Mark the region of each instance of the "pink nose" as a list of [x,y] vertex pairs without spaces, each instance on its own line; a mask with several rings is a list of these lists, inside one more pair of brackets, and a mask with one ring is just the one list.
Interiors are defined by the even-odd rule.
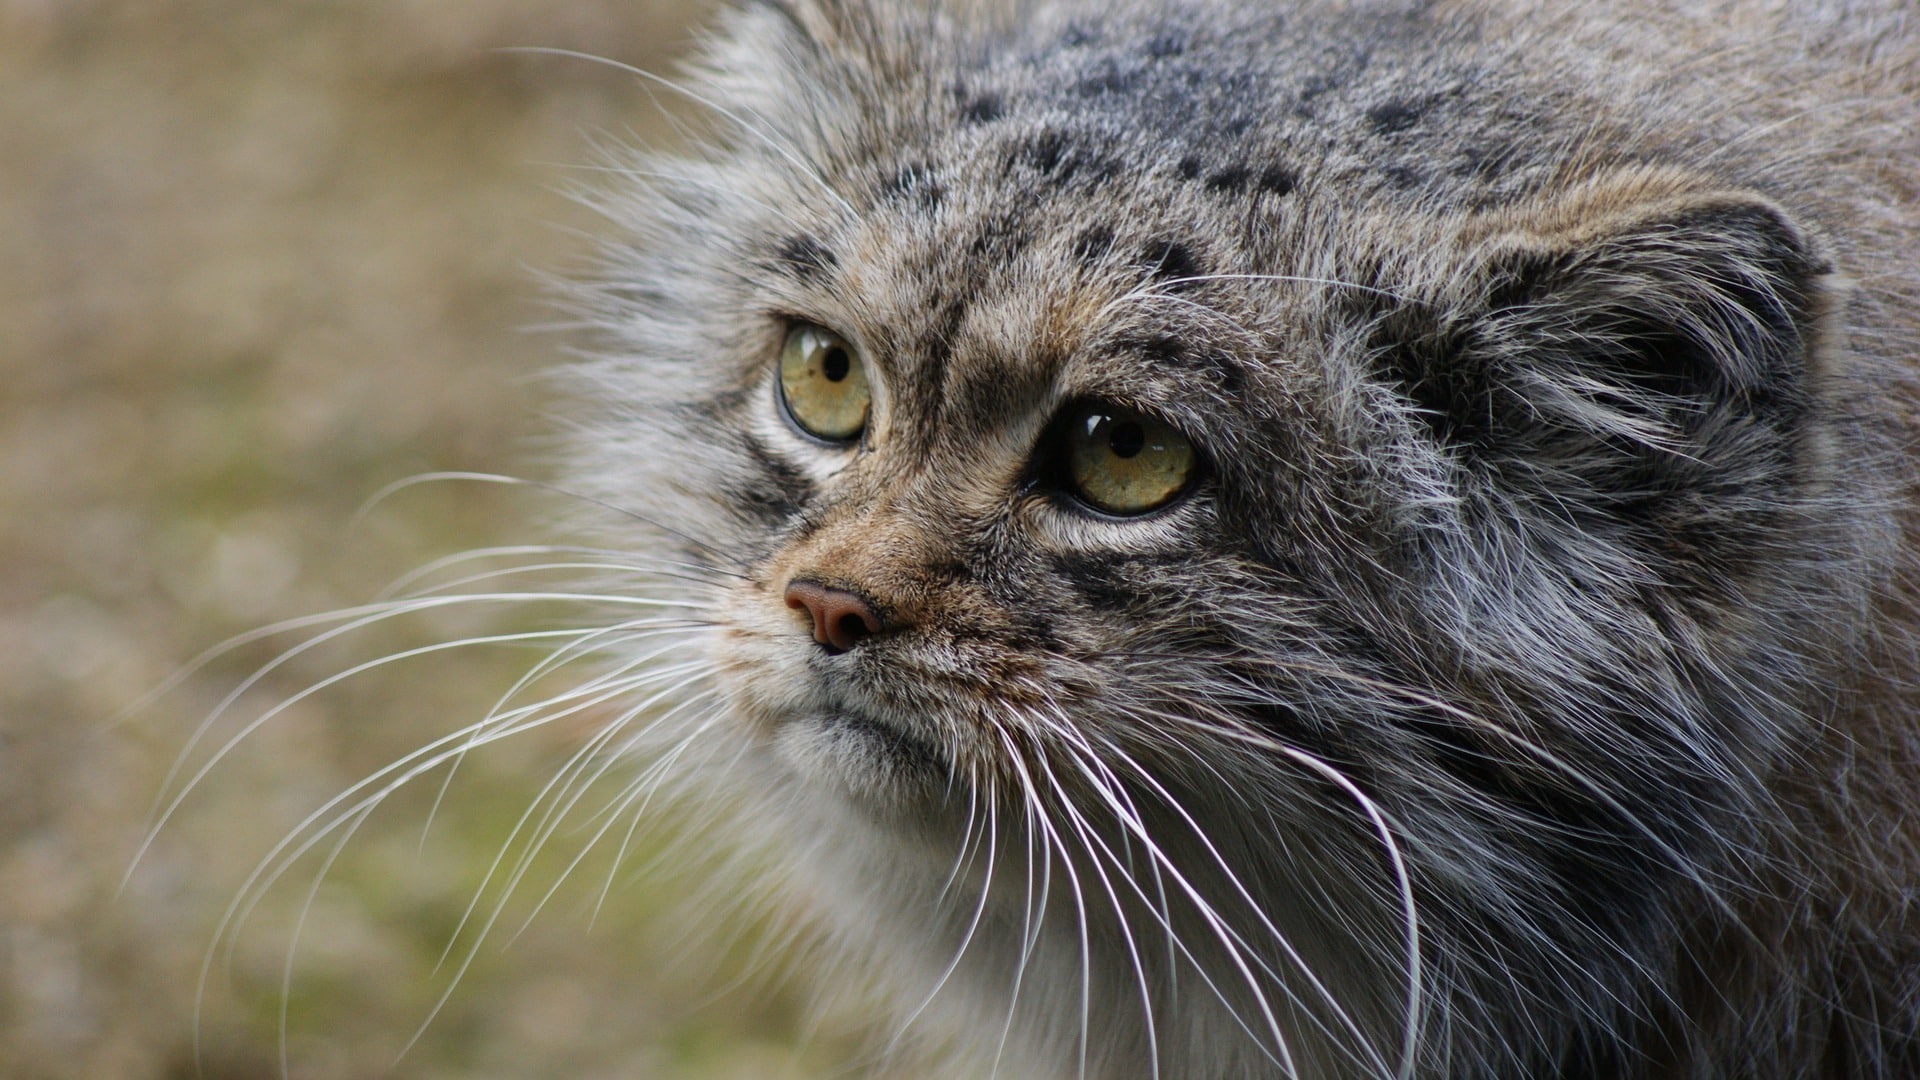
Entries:
[[804,609],[811,615],[814,640],[833,654],[847,651],[863,638],[880,632],[885,624],[869,602],[855,593],[802,580],[789,582],[784,594],[786,605],[797,610]]

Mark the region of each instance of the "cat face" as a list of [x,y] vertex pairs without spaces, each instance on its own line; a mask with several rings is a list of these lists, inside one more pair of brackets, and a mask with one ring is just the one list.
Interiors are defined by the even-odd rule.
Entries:
[[[1765,198],[1674,169],[1601,161],[1556,172],[1552,140],[1446,173],[1435,148],[1473,141],[1471,95],[1430,102],[1416,91],[1447,74],[1404,56],[1375,74],[1276,67],[1228,35],[1176,23],[1045,24],[982,60],[977,38],[835,7],[740,17],[709,81],[728,134],[614,210],[631,235],[596,295],[609,345],[590,374],[606,410],[582,441],[577,484],[658,524],[654,539],[712,575],[698,639],[724,719],[698,733],[808,833],[846,815],[858,894],[925,909],[887,912],[936,958],[957,954],[1014,1002],[1031,953],[1081,956],[1078,996],[1168,1024],[1207,1012],[1255,1064],[1315,1053],[1330,1071],[1386,1074],[1421,1053],[1432,1016],[1516,1055],[1533,1035],[1495,1030],[1505,1000],[1598,1015],[1674,932],[1677,902],[1743,844],[1740,827],[1818,658],[1795,639],[1855,541],[1823,532],[1819,385],[1829,274],[1816,242]],[[1345,29],[1261,25],[1246,36],[1331,56]],[[1051,927],[1046,940],[973,932],[992,920]],[[1191,73],[1241,90],[1207,109]],[[1036,899],[1040,877],[1071,882],[1071,902]]]

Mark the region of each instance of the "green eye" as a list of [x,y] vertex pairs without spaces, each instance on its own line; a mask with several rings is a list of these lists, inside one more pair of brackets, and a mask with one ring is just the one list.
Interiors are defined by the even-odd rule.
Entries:
[[1191,443],[1169,424],[1131,409],[1090,402],[1071,409],[1063,416],[1058,445],[1066,484],[1076,496],[1097,509],[1116,515],[1142,514],[1164,505],[1186,489],[1198,469],[1198,457]]
[[795,324],[788,333],[781,352],[779,378],[781,401],[792,422],[809,435],[831,442],[848,442],[859,436],[866,424],[872,400],[863,365],[853,347],[844,339],[814,324]]

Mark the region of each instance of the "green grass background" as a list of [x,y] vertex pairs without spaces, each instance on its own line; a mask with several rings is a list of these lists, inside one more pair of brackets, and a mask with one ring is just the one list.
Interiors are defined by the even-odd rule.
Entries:
[[[350,532],[353,511],[384,483],[441,468],[540,474],[530,446],[563,408],[538,382],[565,342],[524,329],[547,318],[534,270],[564,268],[585,253],[592,218],[559,195],[598,133],[670,146],[673,130],[640,82],[601,64],[497,51],[514,45],[568,48],[668,71],[704,6],[649,0],[0,0],[0,1077],[274,1077],[302,1077],[795,1077],[843,1074],[852,1036],[831,1021],[816,1029],[777,974],[730,989],[752,950],[699,944],[673,904],[686,881],[644,871],[649,837],[622,868],[591,862],[516,938],[512,934],[571,851],[564,836],[415,1046],[398,1056],[450,980],[439,953],[516,817],[588,728],[562,724],[472,758],[428,830],[431,784],[371,820],[320,884],[289,965],[292,923],[318,873],[312,859],[294,868],[196,989],[220,916],[257,860],[310,809],[374,767],[479,715],[524,659],[474,654],[391,679],[369,678],[298,705],[256,734],[197,787],[121,887],[168,769],[222,694],[274,653],[264,646],[236,650],[145,709],[119,714],[201,649],[264,623],[361,602],[410,567],[466,546],[524,541],[543,508],[523,493],[468,485],[425,486],[395,498]],[[446,619],[290,666],[241,704],[239,721],[351,661],[474,626]]]

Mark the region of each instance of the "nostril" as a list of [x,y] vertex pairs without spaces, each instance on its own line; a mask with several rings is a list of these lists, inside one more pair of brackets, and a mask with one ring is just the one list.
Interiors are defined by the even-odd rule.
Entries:
[[838,632],[832,635],[835,645],[844,642],[851,644],[873,632],[867,624],[867,620],[861,614],[849,613],[838,618],[834,629]]
[[857,594],[847,590],[828,587],[811,581],[794,580],[785,589],[785,602],[790,608],[806,611],[810,617],[814,640],[830,652],[844,652],[862,639],[885,630],[885,624],[871,603]]

